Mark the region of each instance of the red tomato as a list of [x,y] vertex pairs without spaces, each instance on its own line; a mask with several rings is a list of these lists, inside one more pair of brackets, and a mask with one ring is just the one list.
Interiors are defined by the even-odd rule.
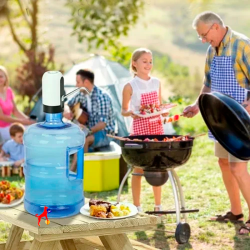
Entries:
[[7,197],[6,198],[10,204],[11,199],[11,195],[9,194],[5,196]]
[[179,115],[174,115],[173,117],[174,121],[178,121],[179,119]]

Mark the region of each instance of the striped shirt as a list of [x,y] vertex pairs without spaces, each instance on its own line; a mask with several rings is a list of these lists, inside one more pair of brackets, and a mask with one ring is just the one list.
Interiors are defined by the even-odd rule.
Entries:
[[230,46],[231,48],[231,52],[232,62],[234,66],[234,70],[237,81],[242,88],[250,89],[250,39],[244,35],[236,32],[227,27],[228,31],[220,44],[218,48],[218,54],[216,55],[216,49],[210,45],[207,51],[207,55],[206,60],[205,67],[204,86],[211,87],[210,67],[214,56],[226,56],[230,56]]
[[[91,113],[89,113],[89,119],[86,125],[90,128],[94,127],[97,123],[102,122],[106,123],[105,131],[110,134],[113,134],[115,129],[115,124],[114,113],[111,99],[108,94],[104,92],[99,88],[95,86],[94,87],[90,95],[91,103]],[[85,94],[81,92],[80,92],[74,96],[71,100],[69,100],[68,104],[70,107],[80,102],[82,107],[87,108],[88,106],[87,102],[87,98]]]

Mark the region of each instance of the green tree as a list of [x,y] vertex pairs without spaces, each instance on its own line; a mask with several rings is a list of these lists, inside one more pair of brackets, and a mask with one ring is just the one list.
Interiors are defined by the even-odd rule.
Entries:
[[38,26],[39,0],[30,0],[28,7],[25,0],[14,0],[10,1],[6,0],[0,0],[0,27],[8,25],[11,34],[14,41],[25,56],[23,63],[17,67],[17,76],[15,82],[15,88],[23,97],[28,96],[30,100],[40,87],[43,73],[49,70],[55,69],[54,55],[55,53],[53,46],[49,45],[46,52],[40,48],[41,42],[38,37]]
[[127,59],[128,49],[122,46],[117,40],[122,36],[127,35],[130,28],[135,25],[144,9],[144,0],[122,0],[124,1],[116,0],[78,0],[77,2],[70,0],[68,0],[67,6],[71,9],[72,17],[70,20],[73,26],[73,35],[77,36],[79,42],[87,42],[89,50],[93,48],[97,48],[101,47],[111,52],[113,56],[117,56],[117,52],[126,62]]

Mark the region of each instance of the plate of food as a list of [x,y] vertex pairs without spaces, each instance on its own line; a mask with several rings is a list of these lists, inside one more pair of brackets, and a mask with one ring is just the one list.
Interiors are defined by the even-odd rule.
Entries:
[[0,181],[0,208],[7,208],[16,206],[23,202],[24,196],[24,189],[17,187],[16,187],[9,182],[10,181],[6,181],[2,180],[4,181]]
[[146,118],[155,116],[160,115],[165,113],[169,113],[169,111],[174,107],[178,105],[176,104],[168,103],[170,104],[163,104],[159,105],[157,104],[153,104],[141,105],[139,111],[134,111],[134,114],[142,118]]
[[95,219],[108,220],[122,219],[136,215],[138,212],[137,207],[130,203],[120,202],[121,203],[113,202],[108,202],[100,200],[91,200],[80,209],[80,213],[84,215]]

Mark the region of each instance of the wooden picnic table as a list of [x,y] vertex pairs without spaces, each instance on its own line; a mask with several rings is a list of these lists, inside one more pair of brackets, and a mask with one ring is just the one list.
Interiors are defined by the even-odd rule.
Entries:
[[[0,209],[0,218],[4,221],[12,224],[12,226],[6,244],[0,244],[0,250],[22,250],[26,249],[35,250],[82,250],[99,249],[120,250],[143,249],[156,249],[146,245],[144,248],[142,243],[134,245],[135,241],[131,242],[125,233],[155,229],[157,224],[161,222],[161,218],[156,216],[140,213],[135,216],[116,220],[103,220],[93,219],[80,214],[67,218],[57,219],[49,218],[50,224],[46,225],[45,219],[42,219],[40,223],[40,228],[38,225],[38,218],[25,211],[23,203],[18,206],[6,209]],[[24,230],[28,230],[30,235],[34,238],[32,242],[20,242]]]

